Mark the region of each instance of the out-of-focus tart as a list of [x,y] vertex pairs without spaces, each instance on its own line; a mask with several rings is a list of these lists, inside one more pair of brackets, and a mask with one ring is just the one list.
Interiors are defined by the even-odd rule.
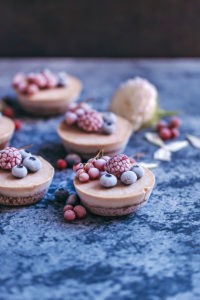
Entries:
[[0,150],[5,148],[8,145],[11,138],[14,132],[15,126],[13,121],[9,118],[2,116],[0,112]]

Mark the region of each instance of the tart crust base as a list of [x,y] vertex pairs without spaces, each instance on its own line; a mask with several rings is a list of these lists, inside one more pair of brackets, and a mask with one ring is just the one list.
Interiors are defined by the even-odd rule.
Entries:
[[37,192],[29,196],[25,196],[11,197],[3,195],[0,192],[0,204],[2,205],[11,206],[15,206],[30,205],[35,203],[43,199],[45,196],[48,189],[48,187],[38,192]]

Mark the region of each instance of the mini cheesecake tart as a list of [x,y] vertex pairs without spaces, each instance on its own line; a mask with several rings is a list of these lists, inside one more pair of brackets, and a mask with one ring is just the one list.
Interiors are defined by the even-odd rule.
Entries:
[[134,183],[130,185],[123,185],[118,179],[117,185],[111,188],[106,188],[101,185],[99,179],[89,181],[84,183],[80,182],[77,176],[74,180],[74,185],[77,193],[85,207],[90,211],[95,214],[103,216],[118,216],[127,215],[132,213],[139,209],[142,205],[146,203],[150,196],[155,183],[155,179],[154,175],[151,171],[144,167],[144,172],[143,176]]
[[10,140],[14,132],[15,126],[14,127],[14,122],[9,118],[3,116],[1,117],[0,115],[0,150],[5,148],[9,143]]
[[68,104],[74,101],[78,98],[82,88],[82,84],[79,79],[70,75],[67,75],[67,85],[62,87],[57,87],[49,89],[42,89],[33,94],[27,94],[19,92],[16,88],[17,98],[22,107],[27,111],[34,114],[43,115],[51,115],[64,113]]
[[0,204],[5,205],[11,206],[28,205],[35,203],[43,199],[45,196],[51,183],[54,173],[54,168],[45,160],[41,156],[37,156],[41,163],[41,168],[36,172],[32,172],[23,178],[20,179],[14,178],[10,170],[6,170],[0,169]]
[[91,132],[89,133],[80,129],[80,128],[74,125],[74,126],[69,125],[63,120],[60,124],[58,128],[58,134],[61,139],[62,143],[65,148],[67,152],[73,152],[79,154],[83,159],[87,159],[94,156],[98,153],[99,149],[104,149],[104,154],[107,155],[112,156],[116,154],[121,153],[126,146],[132,132],[132,126],[128,121],[121,117],[117,116],[116,119],[116,127],[114,132],[110,135],[106,135],[100,132]]

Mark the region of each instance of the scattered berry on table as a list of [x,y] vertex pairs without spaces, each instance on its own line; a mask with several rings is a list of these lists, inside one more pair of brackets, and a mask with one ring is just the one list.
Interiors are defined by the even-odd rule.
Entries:
[[93,180],[99,178],[100,174],[100,173],[99,169],[98,169],[94,167],[93,167],[89,169],[88,174],[91,180],[92,179]]
[[168,128],[162,128],[159,133],[160,138],[163,140],[169,140],[171,137],[171,130]]
[[77,194],[73,194],[69,195],[69,196],[66,201],[66,204],[74,206],[78,204],[79,204],[80,200],[79,202],[79,198]]
[[12,118],[14,117],[14,112],[12,108],[8,107],[4,109],[3,114],[3,115],[7,117]]
[[105,170],[104,169],[104,168],[106,161],[105,159],[101,158],[102,159],[98,159],[94,161],[93,165],[101,171]]
[[104,167],[105,171],[108,171],[106,172],[114,175],[118,178],[120,178],[121,174],[126,171],[127,171],[131,168],[131,164],[129,158],[124,154],[119,154],[114,156],[107,161]]
[[108,188],[116,186],[117,182],[117,180],[116,176],[115,176],[111,174],[104,174],[106,175],[102,175],[100,178],[100,183],[103,187],[107,187]]
[[81,159],[79,155],[78,154],[74,154],[72,153],[73,154],[69,154],[65,157],[66,163],[67,161],[67,166],[71,168],[74,166],[72,165],[74,165],[81,162]]
[[180,127],[181,123],[181,122],[180,118],[176,117],[174,117],[170,120],[169,127],[172,128],[176,128]]
[[176,128],[172,128],[171,131],[171,138],[174,139],[178,137],[179,135],[179,130]]
[[57,168],[60,170],[62,170],[66,168],[67,166],[67,162],[63,159],[59,159],[56,164]]
[[80,182],[84,183],[89,181],[89,177],[88,173],[84,172],[81,172],[78,178]]
[[21,129],[21,124],[20,120],[14,120],[15,129],[16,131]]
[[23,149],[19,150],[19,151],[22,157],[22,159],[26,159],[24,158],[29,157],[31,156],[31,153],[26,149]]
[[85,208],[81,205],[78,205],[74,207],[74,211],[75,213],[77,218],[80,219],[84,218],[85,217],[87,213]]
[[77,115],[75,113],[68,111],[67,113],[66,111],[65,117],[65,121],[68,125],[72,125],[76,123],[78,119]]
[[103,122],[102,116],[98,112],[94,110],[90,110],[85,112],[84,115],[79,116],[77,123],[79,127],[80,128],[85,131],[88,132],[97,132],[101,129]]
[[73,210],[73,206],[71,205],[67,205],[69,204],[65,205],[63,209],[64,211],[64,212],[68,210]]
[[17,178],[19,179],[24,178],[27,174],[28,172],[26,167],[22,165],[18,165],[12,168],[12,175]]
[[80,162],[81,163],[76,163],[73,167],[73,171],[76,172],[80,169],[83,169],[84,165]]
[[103,118],[104,122],[108,123],[112,123],[112,124],[116,123],[117,118],[115,114],[111,112],[106,112],[105,114],[104,112]]
[[144,170],[141,166],[137,165],[135,165],[131,167],[130,171],[134,172],[137,176],[138,180],[139,179],[144,175]]
[[68,197],[69,194],[68,191],[63,188],[61,188],[57,189],[54,193],[55,199],[59,201],[66,201]]
[[121,178],[120,178],[122,183],[126,185],[130,185],[136,182],[137,180],[137,176],[134,172],[130,171],[125,171],[127,172],[122,173]]
[[166,128],[168,126],[166,121],[165,120],[161,120],[157,123],[156,128],[156,130],[159,132],[162,128]]
[[28,170],[32,172],[36,172],[41,169],[42,165],[40,160],[37,157],[33,156],[28,156],[30,157],[26,157],[23,161],[23,164]]
[[104,121],[102,125],[101,130],[104,134],[108,134],[109,135],[114,133],[115,132],[115,128],[116,128],[114,123]]
[[22,157],[20,153],[16,148],[12,147],[6,147],[5,149],[0,151],[0,168],[10,170],[15,166],[20,164],[22,160]]
[[72,210],[68,210],[64,212],[64,217],[67,221],[71,221],[75,220],[76,216],[74,211]]

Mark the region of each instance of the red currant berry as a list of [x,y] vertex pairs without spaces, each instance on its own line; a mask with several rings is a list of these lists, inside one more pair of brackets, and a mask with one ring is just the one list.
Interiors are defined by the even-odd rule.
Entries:
[[176,139],[179,135],[179,130],[176,128],[172,128],[171,131],[171,137],[172,139]]
[[75,220],[76,216],[74,211],[72,210],[66,210],[64,213],[64,217],[67,221],[71,221]]
[[156,127],[156,131],[159,132],[162,128],[166,128],[167,126],[167,122],[163,120],[161,120],[157,123]]
[[162,128],[159,133],[160,138],[163,140],[169,140],[171,137],[171,130],[168,128]]
[[87,213],[85,208],[81,205],[78,205],[74,207],[74,211],[75,213],[77,218],[80,219],[84,218],[86,216],[86,212]]
[[83,182],[84,183],[89,181],[89,175],[85,172],[81,172],[78,178],[80,182]]
[[75,172],[76,172],[80,169],[83,169],[84,165],[81,163],[76,163],[75,165],[74,163],[73,170]]
[[73,210],[73,206],[71,205],[65,205],[63,211],[64,209],[64,212],[68,210]]
[[66,168],[67,166],[67,164],[65,160],[63,159],[59,159],[56,164],[57,168],[60,170],[62,170]]
[[92,162],[88,162],[88,164],[87,162],[84,168],[84,169],[87,173],[90,169],[90,168],[94,168],[94,166]]
[[21,129],[21,122],[19,120],[15,120],[14,122],[15,126],[15,129],[16,131]]
[[174,117],[170,120],[169,127],[172,128],[176,128],[180,127],[181,122],[180,118],[176,117]]
[[91,179],[95,179],[99,178],[100,174],[100,173],[99,169],[93,167],[89,169],[88,174],[90,178]]
[[104,166],[106,162],[104,159],[99,159],[95,161],[94,164],[95,168],[100,169],[98,170],[102,171],[104,170]]
[[4,112],[3,110],[3,115],[7,117],[12,118],[14,117],[14,112],[12,108],[6,107],[8,108],[5,108]]

